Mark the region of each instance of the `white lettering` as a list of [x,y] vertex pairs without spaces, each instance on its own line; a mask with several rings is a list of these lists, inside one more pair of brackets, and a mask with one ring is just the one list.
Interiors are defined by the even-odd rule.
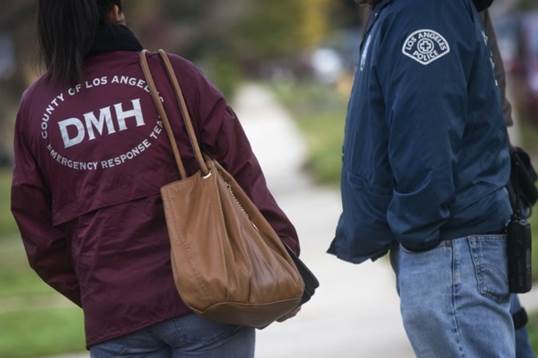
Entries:
[[84,114],[85,121],[88,134],[89,140],[94,140],[96,137],[94,132],[94,128],[98,131],[99,135],[103,135],[103,129],[106,122],[107,132],[108,135],[116,133],[114,126],[110,107],[105,107],[100,110],[99,118],[98,120],[93,112],[88,113]]
[[[85,137],[85,130],[82,122],[77,118],[70,118],[65,120],[58,123],[63,141],[66,149],[81,143]],[[70,137],[68,129],[70,127],[74,127],[78,133],[74,136]]]
[[137,127],[144,126],[145,124],[140,102],[140,99],[136,99],[131,101],[134,109],[128,111],[124,111],[121,103],[114,105],[115,111],[116,111],[117,119],[119,127],[119,131],[127,130],[127,126],[125,120],[129,118],[136,118]]

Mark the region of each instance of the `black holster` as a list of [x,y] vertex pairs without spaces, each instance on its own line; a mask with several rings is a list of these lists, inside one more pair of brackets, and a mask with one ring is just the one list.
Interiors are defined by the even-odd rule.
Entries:
[[529,292],[532,288],[532,233],[531,226],[527,219],[532,215],[532,208],[538,199],[538,189],[535,184],[538,179],[538,176],[532,165],[529,155],[520,148],[514,147],[511,150],[511,177],[509,188],[510,198],[514,214],[507,230],[508,237],[507,248],[510,291],[513,293],[524,293]]

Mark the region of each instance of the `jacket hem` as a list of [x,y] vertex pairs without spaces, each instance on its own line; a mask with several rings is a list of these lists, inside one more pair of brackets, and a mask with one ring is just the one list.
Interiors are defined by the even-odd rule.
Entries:
[[384,256],[391,249],[392,245],[386,247],[375,252],[362,256],[358,256],[350,255],[346,253],[342,253],[340,249],[339,251],[336,246],[335,239],[326,253],[336,256],[340,260],[354,264],[360,264],[370,259],[374,261]]
[[502,226],[495,227],[491,225],[481,225],[470,231],[468,228],[455,229],[442,231],[438,240],[431,242],[419,247],[414,248],[406,246],[401,241],[400,244],[407,250],[413,252],[426,252],[432,250],[436,248],[442,243],[447,241],[451,241],[472,236],[481,235],[490,235],[496,233],[501,234],[505,233],[506,225]]

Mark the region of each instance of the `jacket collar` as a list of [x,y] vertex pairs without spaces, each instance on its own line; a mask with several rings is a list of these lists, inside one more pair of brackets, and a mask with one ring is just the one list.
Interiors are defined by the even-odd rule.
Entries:
[[380,10],[394,0],[381,0],[377,2],[374,7],[375,10]]
[[[366,26],[366,32],[369,32],[381,10],[390,3],[393,1],[391,0],[380,0],[375,4],[369,12],[369,14]],[[365,0],[360,0],[363,1],[367,1]]]
[[139,41],[130,29],[126,26],[114,24],[103,24],[99,25],[94,44],[88,54],[88,56],[117,51],[127,51],[140,52],[143,48]]
[[[379,5],[383,6],[392,1],[393,0],[378,0],[371,6],[376,7]],[[358,0],[357,2],[361,5],[371,5],[371,0]]]

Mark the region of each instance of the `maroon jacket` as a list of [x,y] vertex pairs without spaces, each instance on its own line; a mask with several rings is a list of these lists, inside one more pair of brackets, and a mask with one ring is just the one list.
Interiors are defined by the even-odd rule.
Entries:
[[[71,88],[55,86],[43,76],[24,93],[16,123],[15,146],[15,165],[12,192],[12,211],[18,223],[31,266],[48,284],[83,308],[88,346],[131,333],[147,326],[189,313],[189,309],[181,301],[174,285],[169,257],[170,251],[160,192],[162,186],[179,178],[169,143],[151,99],[139,65],[137,52],[118,51],[91,56],[85,63],[85,82]],[[217,160],[232,173],[284,241],[298,252],[299,246],[295,229],[278,206],[268,189],[263,174],[240,124],[223,97],[190,62],[172,54],[174,68],[181,83],[204,151]],[[150,61],[187,168],[191,174],[198,170],[173,93],[158,56],[152,55]]]

